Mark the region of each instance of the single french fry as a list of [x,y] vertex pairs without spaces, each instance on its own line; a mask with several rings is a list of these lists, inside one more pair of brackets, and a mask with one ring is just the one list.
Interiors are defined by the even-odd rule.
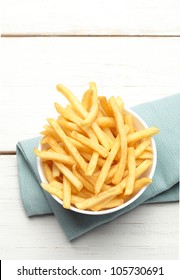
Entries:
[[84,126],[90,126],[95,120],[97,116],[98,112],[98,100],[96,84],[94,82],[90,82],[90,88],[91,88],[93,92],[92,97],[92,105],[91,109],[86,118],[82,121],[81,125]]
[[[91,155],[88,153],[82,152],[81,155],[86,159],[89,161],[91,160]],[[105,159],[103,159],[99,157],[97,163],[98,166],[102,167],[104,165]]]
[[108,156],[101,170],[95,185],[95,194],[98,194],[100,191],[105,181],[111,166],[114,159],[117,153],[119,148],[120,148],[120,139],[118,135],[115,141],[114,145],[111,151],[110,151]]
[[99,211],[103,209],[110,209],[121,205],[125,202],[123,201],[125,200],[114,197],[109,198],[107,201],[104,201],[98,204],[93,207],[92,208],[93,211]]
[[137,167],[144,162],[144,159],[138,159],[140,158],[136,159],[136,167]]
[[75,176],[74,176],[73,172],[69,169],[63,164],[56,161],[54,163],[58,168],[63,175],[66,176],[69,181],[75,186],[78,191],[80,191],[82,189],[83,185],[81,181]]
[[118,195],[122,193],[124,189],[124,187],[122,187],[118,185],[119,186],[116,186],[107,190],[108,191],[100,192],[98,195],[75,204],[75,205],[77,208],[82,210],[87,209],[91,209],[93,206],[98,204],[106,200],[110,197]]
[[82,119],[73,112],[67,109],[63,108],[60,104],[56,103],[54,105],[56,109],[57,112],[66,119],[76,124],[80,124],[82,120]]
[[72,165],[76,163],[76,161],[71,156],[63,154],[61,154],[54,152],[44,151],[40,151],[36,148],[34,148],[34,153],[39,157],[44,160],[49,160],[56,161],[67,164],[68,165]]
[[45,135],[41,138],[40,142],[42,146],[46,144],[47,144],[47,140],[48,136],[46,135]]
[[145,151],[137,158],[142,159],[153,159],[153,154],[151,152]]
[[88,114],[87,112],[81,103],[75,96],[76,95],[73,95],[71,91],[62,85],[60,84],[58,84],[56,88],[57,88],[57,90],[63,94],[70,103],[73,109],[84,118],[86,118]]
[[111,130],[109,129],[111,128],[104,128],[103,130],[107,136],[109,143],[112,149],[113,143],[114,145],[115,138]]
[[66,154],[65,150],[62,148],[56,140],[56,139],[51,136],[48,136],[47,141],[48,145],[56,152],[62,154]]
[[150,139],[148,138],[146,139],[139,144],[135,150],[135,158],[139,158],[139,157],[146,149],[149,145],[150,143]]
[[126,135],[129,134],[130,130],[130,129],[129,125],[125,124],[124,123],[124,127]]
[[54,119],[48,119],[48,121],[50,124],[54,129],[60,138],[64,143],[68,150],[72,155],[75,159],[77,163],[84,172],[86,171],[87,165],[87,164],[84,159],[80,154],[78,151],[68,138],[64,132],[58,124]]
[[[63,191],[49,184],[43,183],[41,183],[42,188],[48,192],[49,193],[56,196],[57,197],[62,200],[63,200]],[[78,203],[84,201],[84,198],[79,197],[75,195],[71,195],[71,203],[73,204]]]
[[97,124],[102,128],[116,127],[116,123],[113,117],[98,117],[97,120]]
[[108,152],[104,147],[99,144],[95,143],[90,139],[80,134],[75,131],[72,131],[71,136],[85,145],[92,149],[96,151],[103,157],[107,157],[108,153]]
[[49,165],[47,164],[49,163],[44,162],[42,163],[44,172],[46,178],[49,183],[54,180],[52,173],[52,171]]
[[130,135],[132,133],[134,133],[134,128],[132,115],[131,115],[128,113],[127,112],[124,118],[124,120],[125,124],[129,126],[129,131]]
[[87,179],[87,177],[83,176],[76,170],[75,166],[73,166],[73,173],[82,183],[84,187],[85,188],[89,191],[93,193],[94,193],[94,187]]
[[57,181],[58,180],[54,180],[52,181],[51,181],[50,185],[57,188],[58,189],[63,190],[63,184]]
[[118,184],[122,179],[123,174],[125,169],[127,154],[127,141],[126,134],[125,132],[123,119],[121,113],[114,97],[111,97],[109,100],[110,104],[114,114],[115,120],[116,118],[117,127],[120,137],[121,145],[120,150],[121,148],[121,157],[119,162],[118,165],[117,171],[114,176],[112,181],[114,184]]
[[158,133],[159,131],[159,129],[155,127],[151,127],[149,128],[145,128],[147,129],[140,130],[128,135],[127,138],[128,143],[130,143],[140,140],[144,138],[150,137]]
[[70,209],[71,203],[71,184],[69,180],[64,176],[63,177],[63,207],[67,209]]
[[87,167],[87,169],[85,173],[86,176],[91,176],[94,172],[94,171],[96,168],[98,162],[99,154],[98,152],[93,152],[92,156]]
[[54,163],[53,162],[52,169],[52,176],[55,178],[60,176],[60,171]]
[[128,150],[128,155],[127,159],[128,163],[128,172],[126,186],[125,191],[125,195],[129,195],[132,194],[134,188],[135,178],[136,169],[135,156],[135,152],[133,147],[129,147]]
[[80,127],[76,124],[72,122],[66,120],[58,119],[58,121],[57,121],[60,126],[67,129],[71,130],[75,130],[81,133],[82,133],[82,129],[80,129]]
[[153,150],[149,145],[146,149],[146,151],[151,152],[152,154]]
[[58,187],[55,187],[52,185],[44,183],[41,183],[42,188],[48,192],[49,193],[56,196],[60,199],[62,200],[63,198],[63,192],[62,190],[57,188]]
[[124,103],[121,97],[119,96],[117,97],[116,98],[116,102],[119,107],[119,108],[122,114],[124,111]]
[[87,189],[83,187],[83,188],[78,194],[79,197],[86,198],[86,199],[94,196],[94,194],[93,193],[88,191]]
[[95,133],[99,141],[106,150],[109,151],[110,147],[111,147],[109,143],[109,140],[107,136],[103,131],[98,125],[97,123],[93,123],[92,126],[93,130]]
[[104,111],[107,115],[109,117],[114,117],[114,115],[112,109],[107,100],[105,96],[100,96],[98,97],[101,105]]
[[81,152],[81,156],[82,155],[82,151],[83,152],[91,154],[93,153],[93,150],[85,145],[83,144],[79,141],[73,138],[68,136],[68,138],[73,145],[77,148],[77,150]]
[[136,172],[135,179],[137,179],[149,168],[152,164],[152,160],[147,160],[149,159],[145,160],[141,163],[143,164],[141,164],[136,168]]
[[139,192],[142,188],[152,183],[152,179],[150,178],[142,178],[138,180],[136,180],[134,188],[134,193],[135,193]]
[[92,101],[92,95],[93,91],[92,88],[90,88],[83,94],[82,101],[83,102],[81,102],[86,111],[89,111],[90,107],[91,109],[92,103],[91,105]]

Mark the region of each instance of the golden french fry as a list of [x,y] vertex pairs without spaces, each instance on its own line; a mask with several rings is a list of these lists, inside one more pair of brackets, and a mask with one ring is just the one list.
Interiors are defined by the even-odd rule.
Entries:
[[99,96],[99,100],[102,107],[104,111],[107,115],[107,116],[112,117],[114,117],[112,109],[107,100],[105,96]]
[[137,167],[144,162],[144,159],[138,159],[140,158],[136,159],[136,167]]
[[51,136],[48,136],[47,141],[48,144],[52,149],[53,150],[58,153],[62,154],[66,154],[65,150],[62,148],[56,140],[56,139]]
[[122,114],[124,111],[124,103],[121,97],[119,96],[117,97],[116,98],[116,102],[119,107],[119,108]]
[[107,190],[108,191],[101,192],[97,195],[91,198],[85,200],[81,202],[75,204],[75,206],[79,209],[83,210],[86,209],[90,209],[95,205],[102,202],[103,201],[107,200],[108,198],[113,196],[114,197],[122,193],[124,189],[124,187],[122,187],[118,185],[119,186],[116,186]]
[[139,156],[139,159],[153,159],[153,156],[151,152],[145,151]]
[[75,166],[73,166],[73,173],[82,183],[84,187],[85,188],[89,191],[93,193],[94,193],[94,187],[87,179],[87,177],[83,176],[76,170]]
[[103,131],[98,125],[97,123],[93,123],[92,127],[99,141],[106,150],[109,151],[110,147],[109,140],[107,136]]
[[138,179],[148,168],[152,165],[152,161],[150,160],[145,160],[141,163],[143,164],[141,164],[136,168],[136,172],[135,179]]
[[99,154],[98,152],[93,152],[92,156],[87,167],[87,169],[85,173],[86,176],[91,176],[94,172],[94,171],[96,168],[98,162]]
[[[82,152],[81,154],[86,160],[90,161],[91,159],[91,155],[88,153]],[[104,165],[105,159],[99,158],[98,157],[97,165],[101,167]]]
[[81,123],[82,119],[73,112],[67,109],[64,109],[60,104],[56,103],[54,105],[56,109],[57,112],[66,119],[76,124],[80,124]]
[[[43,183],[41,183],[42,188],[48,192],[49,193],[56,196],[57,197],[62,200],[63,200],[63,191],[49,184]],[[78,203],[84,201],[84,198],[79,197],[75,195],[71,195],[71,203],[73,204]]]
[[152,179],[148,178],[142,178],[138,180],[136,180],[134,188],[134,193],[136,193],[141,189],[149,184],[153,183],[152,182]]
[[153,150],[150,146],[146,148],[146,151],[151,152],[152,154]]
[[54,163],[53,162],[52,169],[52,176],[55,178],[60,176],[60,171]]
[[78,191],[80,191],[82,189],[83,185],[81,181],[75,176],[74,176],[73,172],[69,169],[63,164],[56,161],[54,162],[55,164],[63,175],[66,176],[69,181],[75,186]]
[[71,184],[69,180],[64,176],[63,177],[63,207],[69,209],[70,209],[71,205]]
[[126,114],[124,120],[126,125],[127,124],[129,127],[129,132],[130,134],[134,133],[134,131],[133,120],[132,115],[128,114]]
[[41,183],[42,188],[47,191],[47,192],[56,196],[60,199],[62,200],[63,198],[63,192],[62,190],[55,187],[49,184],[43,183]]
[[48,120],[50,124],[54,129],[60,138],[64,143],[68,150],[73,156],[75,159],[77,163],[84,172],[86,171],[87,165],[87,164],[84,159],[80,154],[78,151],[68,138],[64,132],[59,126],[57,122],[53,119],[48,119]]
[[98,112],[98,100],[96,84],[94,82],[90,82],[90,88],[91,88],[93,92],[92,97],[92,106],[90,111],[84,121],[82,121],[81,125],[84,126],[90,126],[95,120],[97,116]]
[[115,138],[111,130],[109,129],[111,128],[104,128],[103,130],[107,136],[109,143],[112,149],[113,143],[114,145]]
[[54,179],[55,180],[51,181],[50,185],[58,189],[63,190],[63,184]]
[[99,211],[103,209],[108,209],[116,207],[122,205],[124,202],[124,200],[122,199],[112,197],[108,199],[107,200],[102,202],[98,204],[93,207],[92,208],[93,211]]
[[135,152],[133,147],[129,147],[128,150],[128,158],[127,156],[128,164],[128,172],[126,186],[125,191],[125,195],[129,195],[132,194],[134,188],[135,178],[136,169],[135,156]]
[[117,128],[120,136],[121,145],[120,150],[121,148],[121,157],[119,162],[118,165],[117,171],[114,176],[112,181],[114,184],[118,184],[121,180],[125,169],[126,160],[127,156],[127,141],[126,134],[125,132],[123,119],[121,113],[114,97],[111,97],[109,100],[110,104],[114,114],[115,119],[117,124]]
[[73,95],[71,91],[62,85],[60,84],[58,84],[56,88],[57,88],[57,90],[63,94],[70,103],[73,109],[79,114],[83,117],[86,118],[88,114],[87,112],[79,100]]
[[42,163],[44,172],[46,178],[49,183],[54,180],[54,178],[52,174],[52,171],[49,165],[47,164],[49,163],[44,162]]
[[92,103],[91,105],[92,101],[92,95],[93,91],[92,88],[90,88],[86,91],[85,92],[82,98],[82,102],[81,102],[83,106],[86,110],[87,111],[89,111],[90,107],[91,109]]
[[94,150],[98,152],[101,156],[106,157],[107,157],[108,153],[108,151],[103,147],[99,144],[95,143],[91,140],[88,138],[80,134],[75,131],[72,131],[71,136],[85,145]]
[[76,147],[79,152],[80,150],[81,156],[83,152],[91,154],[93,153],[93,151],[90,147],[89,149],[88,147],[77,140],[73,138],[68,136],[68,138],[72,144]]
[[150,138],[146,139],[143,141],[136,147],[135,152],[135,157],[138,158],[139,158],[139,157],[146,149],[149,145],[150,143],[150,139],[148,139]]
[[116,123],[113,117],[98,117],[97,120],[97,124],[102,128],[116,127]]
[[128,135],[127,138],[128,143],[130,143],[140,140],[144,138],[150,137],[158,133],[159,131],[159,129],[155,127],[151,127],[149,128],[148,128],[141,130],[138,131]]
[[76,124],[72,122],[66,120],[58,119],[58,123],[60,126],[70,130],[75,130],[81,133],[82,133],[82,129],[80,129],[80,127]]
[[117,153],[119,148],[120,148],[120,139],[118,135],[115,141],[114,145],[107,158],[101,170],[95,185],[95,194],[98,194],[100,191],[105,181],[111,166],[114,159]]
[[71,156],[63,154],[59,154],[55,152],[43,151],[42,152],[35,148],[34,149],[34,153],[39,157],[44,160],[49,160],[56,161],[67,164],[68,165],[72,165],[76,163],[76,161]]
[[78,193],[78,196],[86,199],[94,196],[94,194],[86,189],[87,188],[82,187],[84,188]]

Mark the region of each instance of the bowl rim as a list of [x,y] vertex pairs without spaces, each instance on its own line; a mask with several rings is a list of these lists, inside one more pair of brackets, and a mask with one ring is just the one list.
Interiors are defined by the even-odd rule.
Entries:
[[[123,204],[119,206],[105,210],[98,211],[82,210],[79,209],[73,206],[71,206],[69,210],[82,214],[91,215],[101,215],[110,214],[120,210],[126,207],[131,204],[141,196],[147,188],[149,184],[144,187],[134,196],[129,200]],[[153,137],[151,137],[151,145],[153,152],[153,163],[150,170],[150,173],[148,177],[152,179],[156,168],[157,158],[157,152],[156,145],[155,141]],[[48,183],[48,182],[44,174],[41,162],[41,160],[38,156],[37,158],[37,166],[39,175],[42,182]],[[131,109],[127,108],[125,108],[125,112],[126,111],[132,115],[141,123],[144,128],[148,128],[148,126],[144,120],[135,112]],[[54,195],[52,194],[48,194],[50,195],[61,205],[63,205],[63,201]],[[39,140],[39,142],[38,149],[41,150],[41,144]]]

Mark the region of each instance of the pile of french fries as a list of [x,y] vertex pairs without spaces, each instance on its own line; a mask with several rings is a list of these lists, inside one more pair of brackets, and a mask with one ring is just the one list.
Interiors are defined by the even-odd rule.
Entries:
[[135,195],[145,186],[151,183],[151,179],[142,175],[152,166],[153,154],[150,137],[159,132],[159,129],[155,127],[139,130],[135,127],[133,116],[124,109],[124,104],[121,98],[112,96],[109,100],[104,96],[98,96],[96,84],[90,81],[88,90],[84,94],[80,102],[71,91],[62,85],[57,85],[57,89],[69,102],[65,109],[59,104],[55,102],[55,107],[59,115],[56,120],[51,118],[47,119],[49,124],[44,126],[45,130],[41,132],[43,136],[41,140],[41,150],[34,149],[35,154],[41,158],[44,173],[48,183],[41,183],[43,189],[59,198],[63,203],[63,207],[69,209],[73,206],[79,209],[84,210],[98,211],[113,208],[121,205],[130,199]]

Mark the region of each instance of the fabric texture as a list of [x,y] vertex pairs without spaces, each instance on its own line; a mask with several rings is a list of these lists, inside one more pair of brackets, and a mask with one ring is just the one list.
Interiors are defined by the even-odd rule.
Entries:
[[154,137],[157,148],[157,164],[155,173],[153,178],[153,182],[147,189],[135,202],[121,210],[114,213],[98,216],[84,215],[65,209],[58,203],[46,192],[40,187],[40,179],[38,174],[36,157],[34,154],[33,149],[38,146],[40,137],[34,138],[29,140],[21,141],[17,144],[17,158],[20,190],[22,201],[26,212],[28,216],[42,215],[47,214],[54,214],[64,230],[69,240],[72,240],[78,237],[92,229],[98,226],[114,219],[133,209],[143,203],[171,202],[179,200],[179,150],[180,128],[180,94],[176,94],[168,97],[151,102],[139,105],[132,108],[149,126],[155,126],[160,128],[160,133]]

